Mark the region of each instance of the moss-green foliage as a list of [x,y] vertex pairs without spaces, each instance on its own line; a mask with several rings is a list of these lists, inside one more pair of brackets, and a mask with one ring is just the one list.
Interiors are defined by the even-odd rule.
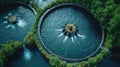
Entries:
[[3,51],[6,55],[4,56],[8,57],[12,55],[13,55],[14,51],[12,46],[11,48],[11,45],[4,45],[3,47]]
[[53,66],[54,66],[58,65],[59,61],[59,58],[57,57],[50,57],[50,61],[49,61],[52,67]]
[[29,45],[33,43],[34,42],[35,34],[32,32],[30,32],[25,38],[23,42],[25,43],[23,44]]
[[114,2],[113,0],[106,0],[105,2],[97,1],[93,4],[96,4],[93,6],[91,6],[91,11],[94,16],[98,21],[99,19],[99,23],[100,21],[104,27],[104,28],[106,31],[105,47],[105,49],[104,49],[99,53],[101,54],[99,54],[95,57],[93,58],[95,58],[94,61],[97,59],[96,63],[97,62],[100,62],[104,57],[107,53],[107,50],[111,48],[112,48],[112,46],[118,45],[119,42],[120,44],[119,38],[120,40],[120,35],[119,37],[120,33],[120,29],[119,31],[120,24],[119,26],[120,22],[119,19],[118,19],[120,15],[119,10],[120,12],[120,6],[117,6]]
[[22,43],[17,41],[15,42],[11,42],[7,44],[2,44],[2,48],[0,50],[0,67],[3,67],[4,65],[4,61],[5,61],[10,57],[18,50],[22,48]]
[[111,38],[108,38],[111,40],[113,47],[120,46],[120,28],[119,30],[120,26],[120,17],[119,19],[120,15],[120,8],[119,4],[116,8],[116,10],[112,13],[114,13],[113,17],[110,21],[106,27],[107,28],[107,32]]
[[31,0],[22,0],[22,2],[29,4],[29,1]]
[[93,2],[91,6],[91,12],[97,20],[99,20],[101,23],[106,25],[113,16],[113,11],[115,10],[116,6],[116,5],[113,0],[106,0],[105,2],[101,2],[101,0],[96,0],[98,1],[93,0]]
[[109,34],[106,38],[105,45],[106,48],[111,48],[112,47],[112,43],[114,39],[114,36]]
[[96,58],[89,58],[88,60],[91,66],[94,66],[96,64],[97,60]]
[[3,59],[0,58],[0,67],[3,67],[4,65],[4,63]]
[[72,67],[74,66],[70,63],[68,63],[67,62],[66,67]]
[[65,61],[60,60],[59,65],[59,67],[66,67],[67,62]]
[[90,62],[86,61],[84,61],[79,64],[81,65],[77,67],[90,67]]

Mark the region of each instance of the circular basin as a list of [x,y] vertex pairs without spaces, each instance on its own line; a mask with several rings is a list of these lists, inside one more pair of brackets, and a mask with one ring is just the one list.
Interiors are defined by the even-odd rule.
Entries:
[[15,40],[22,41],[27,34],[29,32],[30,32],[32,26],[33,26],[35,19],[35,13],[34,9],[27,5],[19,2],[15,2],[15,3],[6,4],[0,7],[0,44],[6,43],[8,41]]
[[48,52],[56,56],[57,56],[62,59],[70,61],[79,61],[84,60],[92,56],[95,56],[98,52],[99,54],[100,48],[103,42],[104,36],[103,30],[100,24],[91,14],[91,13],[84,8],[75,4],[69,3],[63,3],[65,4],[60,4],[56,6],[53,7],[45,12],[40,19],[39,24],[38,31],[40,42]]

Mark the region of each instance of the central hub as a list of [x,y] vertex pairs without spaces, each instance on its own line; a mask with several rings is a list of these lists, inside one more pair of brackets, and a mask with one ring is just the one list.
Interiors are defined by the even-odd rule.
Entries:
[[12,15],[8,17],[8,22],[12,24],[16,23],[17,21],[17,16],[16,15]]
[[76,32],[76,25],[74,24],[67,24],[65,27],[65,31],[69,32],[70,33]]

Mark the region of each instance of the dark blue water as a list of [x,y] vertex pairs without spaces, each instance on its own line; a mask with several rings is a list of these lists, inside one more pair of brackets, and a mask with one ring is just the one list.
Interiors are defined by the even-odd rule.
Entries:
[[[43,40],[45,48],[50,52],[53,54],[54,54],[63,58],[72,59],[81,59],[89,56],[94,53],[95,53],[95,52],[99,47],[101,40],[101,36],[102,36],[100,27],[97,21],[91,21],[94,19],[90,17],[92,16],[89,16],[81,10],[77,9],[79,8],[71,7],[64,7],[62,8],[58,8],[57,10],[51,11],[52,12],[45,17],[41,27],[41,32],[40,32],[42,40]],[[65,36],[61,30],[62,29],[63,29],[66,24],[75,24],[79,32],[77,35],[78,36],[69,37]]]
[[[18,4],[9,4],[11,5],[7,5],[5,6],[0,8],[0,44],[6,43],[8,41],[13,40],[17,41],[15,40],[19,41],[23,41],[24,37],[26,36],[28,32],[30,32],[31,29],[34,23],[35,19],[35,15],[33,11],[28,7],[24,5]],[[16,15],[18,19],[17,22],[18,23],[12,24],[8,23],[8,17],[12,15]]]
[[120,67],[120,47],[114,47],[111,49],[111,53],[109,55],[108,54],[106,58],[105,56],[105,58],[99,65],[98,63],[98,67]]
[[120,60],[119,62],[114,60],[110,58],[106,58],[97,66],[100,67],[120,67]]
[[24,46],[23,47],[23,51],[18,53],[18,55],[17,55],[13,58],[11,62],[10,61],[8,66],[5,67],[51,67],[49,65],[45,60],[37,48],[37,47],[32,48],[28,48]]

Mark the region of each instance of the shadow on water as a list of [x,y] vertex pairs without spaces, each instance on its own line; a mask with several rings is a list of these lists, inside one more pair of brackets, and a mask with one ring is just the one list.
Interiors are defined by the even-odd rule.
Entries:
[[9,62],[8,60],[7,63],[5,67],[51,67],[49,65],[45,60],[39,51],[36,46],[28,47],[27,47],[23,45],[23,50],[22,51],[18,51],[20,52],[15,54],[14,55],[10,60],[9,58]]
[[114,47],[112,50],[112,57],[110,57],[114,60],[119,62],[120,64],[120,47]]
[[120,0],[114,0],[116,4],[120,4]]
[[98,63],[98,67],[120,67],[120,47],[115,47],[111,49],[111,55],[108,55],[99,65]]

